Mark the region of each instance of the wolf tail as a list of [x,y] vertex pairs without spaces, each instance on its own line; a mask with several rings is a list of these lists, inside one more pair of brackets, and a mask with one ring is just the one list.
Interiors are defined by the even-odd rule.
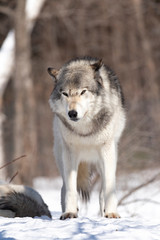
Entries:
[[47,205],[44,202],[39,193],[32,189],[32,188],[19,185],[10,185],[3,184],[5,185],[0,185],[0,216],[9,217],[32,217],[45,215],[51,218],[51,215]]
[[82,200],[86,201],[86,202],[90,200],[91,186],[92,185],[91,182],[91,177],[92,173],[90,165],[85,162],[81,162],[83,163],[80,163],[78,170],[77,183],[77,189],[79,193],[82,198]]

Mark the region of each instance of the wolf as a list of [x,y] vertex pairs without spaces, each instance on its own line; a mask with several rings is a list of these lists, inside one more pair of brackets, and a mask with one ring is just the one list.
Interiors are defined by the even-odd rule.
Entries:
[[126,118],[124,103],[124,99],[121,87],[117,77],[115,73],[99,59],[88,57],[71,59],[58,70],[52,67],[48,68],[48,72],[54,80],[54,86],[49,101],[50,107],[54,114],[53,128],[54,138],[54,154],[58,168],[63,180],[63,185],[61,191],[62,214],[60,219],[74,218],[78,217],[77,192],[81,194],[84,199],[88,200],[90,195],[92,170],[94,164],[101,177],[101,188],[99,196],[100,208],[101,215],[110,218],[118,218],[120,217],[117,211],[116,184],[117,149],[119,140],[125,126]]
[[48,211],[48,207],[44,202],[42,198],[39,193],[32,188],[27,186],[10,184],[1,184],[0,187],[0,216],[13,218],[11,217],[32,217],[39,216],[39,217],[44,215],[49,217],[50,218],[51,218],[51,214],[49,210]]

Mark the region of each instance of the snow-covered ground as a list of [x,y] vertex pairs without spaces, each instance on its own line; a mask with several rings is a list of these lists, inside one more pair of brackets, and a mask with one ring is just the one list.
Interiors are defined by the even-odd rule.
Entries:
[[[80,204],[79,218],[75,219],[71,219],[63,221],[59,220],[61,214],[60,197],[60,191],[61,181],[60,179],[52,180],[40,178],[35,180],[34,186],[41,194],[45,202],[47,203],[52,214],[52,221],[46,217],[32,219],[28,217],[24,218],[12,218],[12,219],[0,217],[0,239],[14,240],[25,239],[29,240],[34,239],[38,240],[45,239],[75,239],[79,240],[86,239],[102,239],[109,240],[107,239],[138,240],[160,240],[160,183],[157,181],[133,193],[130,197],[126,199],[126,205],[119,206],[119,212],[121,216],[121,219],[106,219],[99,216],[98,195],[96,189],[92,194],[90,203],[87,206]],[[150,177],[151,177],[150,172],[143,172],[140,174],[127,176],[119,178],[118,183],[118,197],[119,199],[131,188],[145,181]]]

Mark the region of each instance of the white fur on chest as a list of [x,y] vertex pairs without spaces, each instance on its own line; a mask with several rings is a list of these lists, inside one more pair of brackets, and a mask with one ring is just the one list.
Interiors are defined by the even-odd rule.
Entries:
[[[74,132],[73,132],[66,128],[60,120],[56,119],[55,118],[54,127],[54,138],[62,139],[62,140],[68,147],[76,150],[77,152],[79,148],[80,149],[84,149],[85,152],[85,148],[90,150],[98,147],[99,146],[104,144],[107,140],[108,138],[108,141],[110,137],[110,133],[109,126],[107,129],[103,129],[103,131],[99,133],[88,135],[90,136],[81,136]],[[58,122],[58,126],[57,124],[56,122]],[[59,129],[58,131],[56,130]]]
[[[66,128],[59,118],[55,116],[54,121],[54,136],[56,140],[57,136],[57,135],[65,141],[68,146],[71,146],[76,148],[79,147],[84,148],[84,150],[86,146],[87,149],[91,147],[92,148],[99,147],[102,145],[109,143],[114,140],[115,140],[117,143],[119,139],[124,128],[125,122],[125,116],[123,112],[119,109],[118,108],[112,119],[105,128],[104,128],[100,131],[92,134],[88,136],[82,136],[71,130]],[[78,125],[77,129],[76,129],[79,133],[87,131],[90,127],[87,123],[83,122],[83,123]]]

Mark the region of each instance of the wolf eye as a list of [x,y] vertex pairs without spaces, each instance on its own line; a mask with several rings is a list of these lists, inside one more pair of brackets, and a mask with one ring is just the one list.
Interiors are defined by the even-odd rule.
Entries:
[[62,92],[63,95],[67,97],[68,97],[68,94],[66,92]]
[[83,90],[80,95],[83,95],[86,91],[87,90]]

